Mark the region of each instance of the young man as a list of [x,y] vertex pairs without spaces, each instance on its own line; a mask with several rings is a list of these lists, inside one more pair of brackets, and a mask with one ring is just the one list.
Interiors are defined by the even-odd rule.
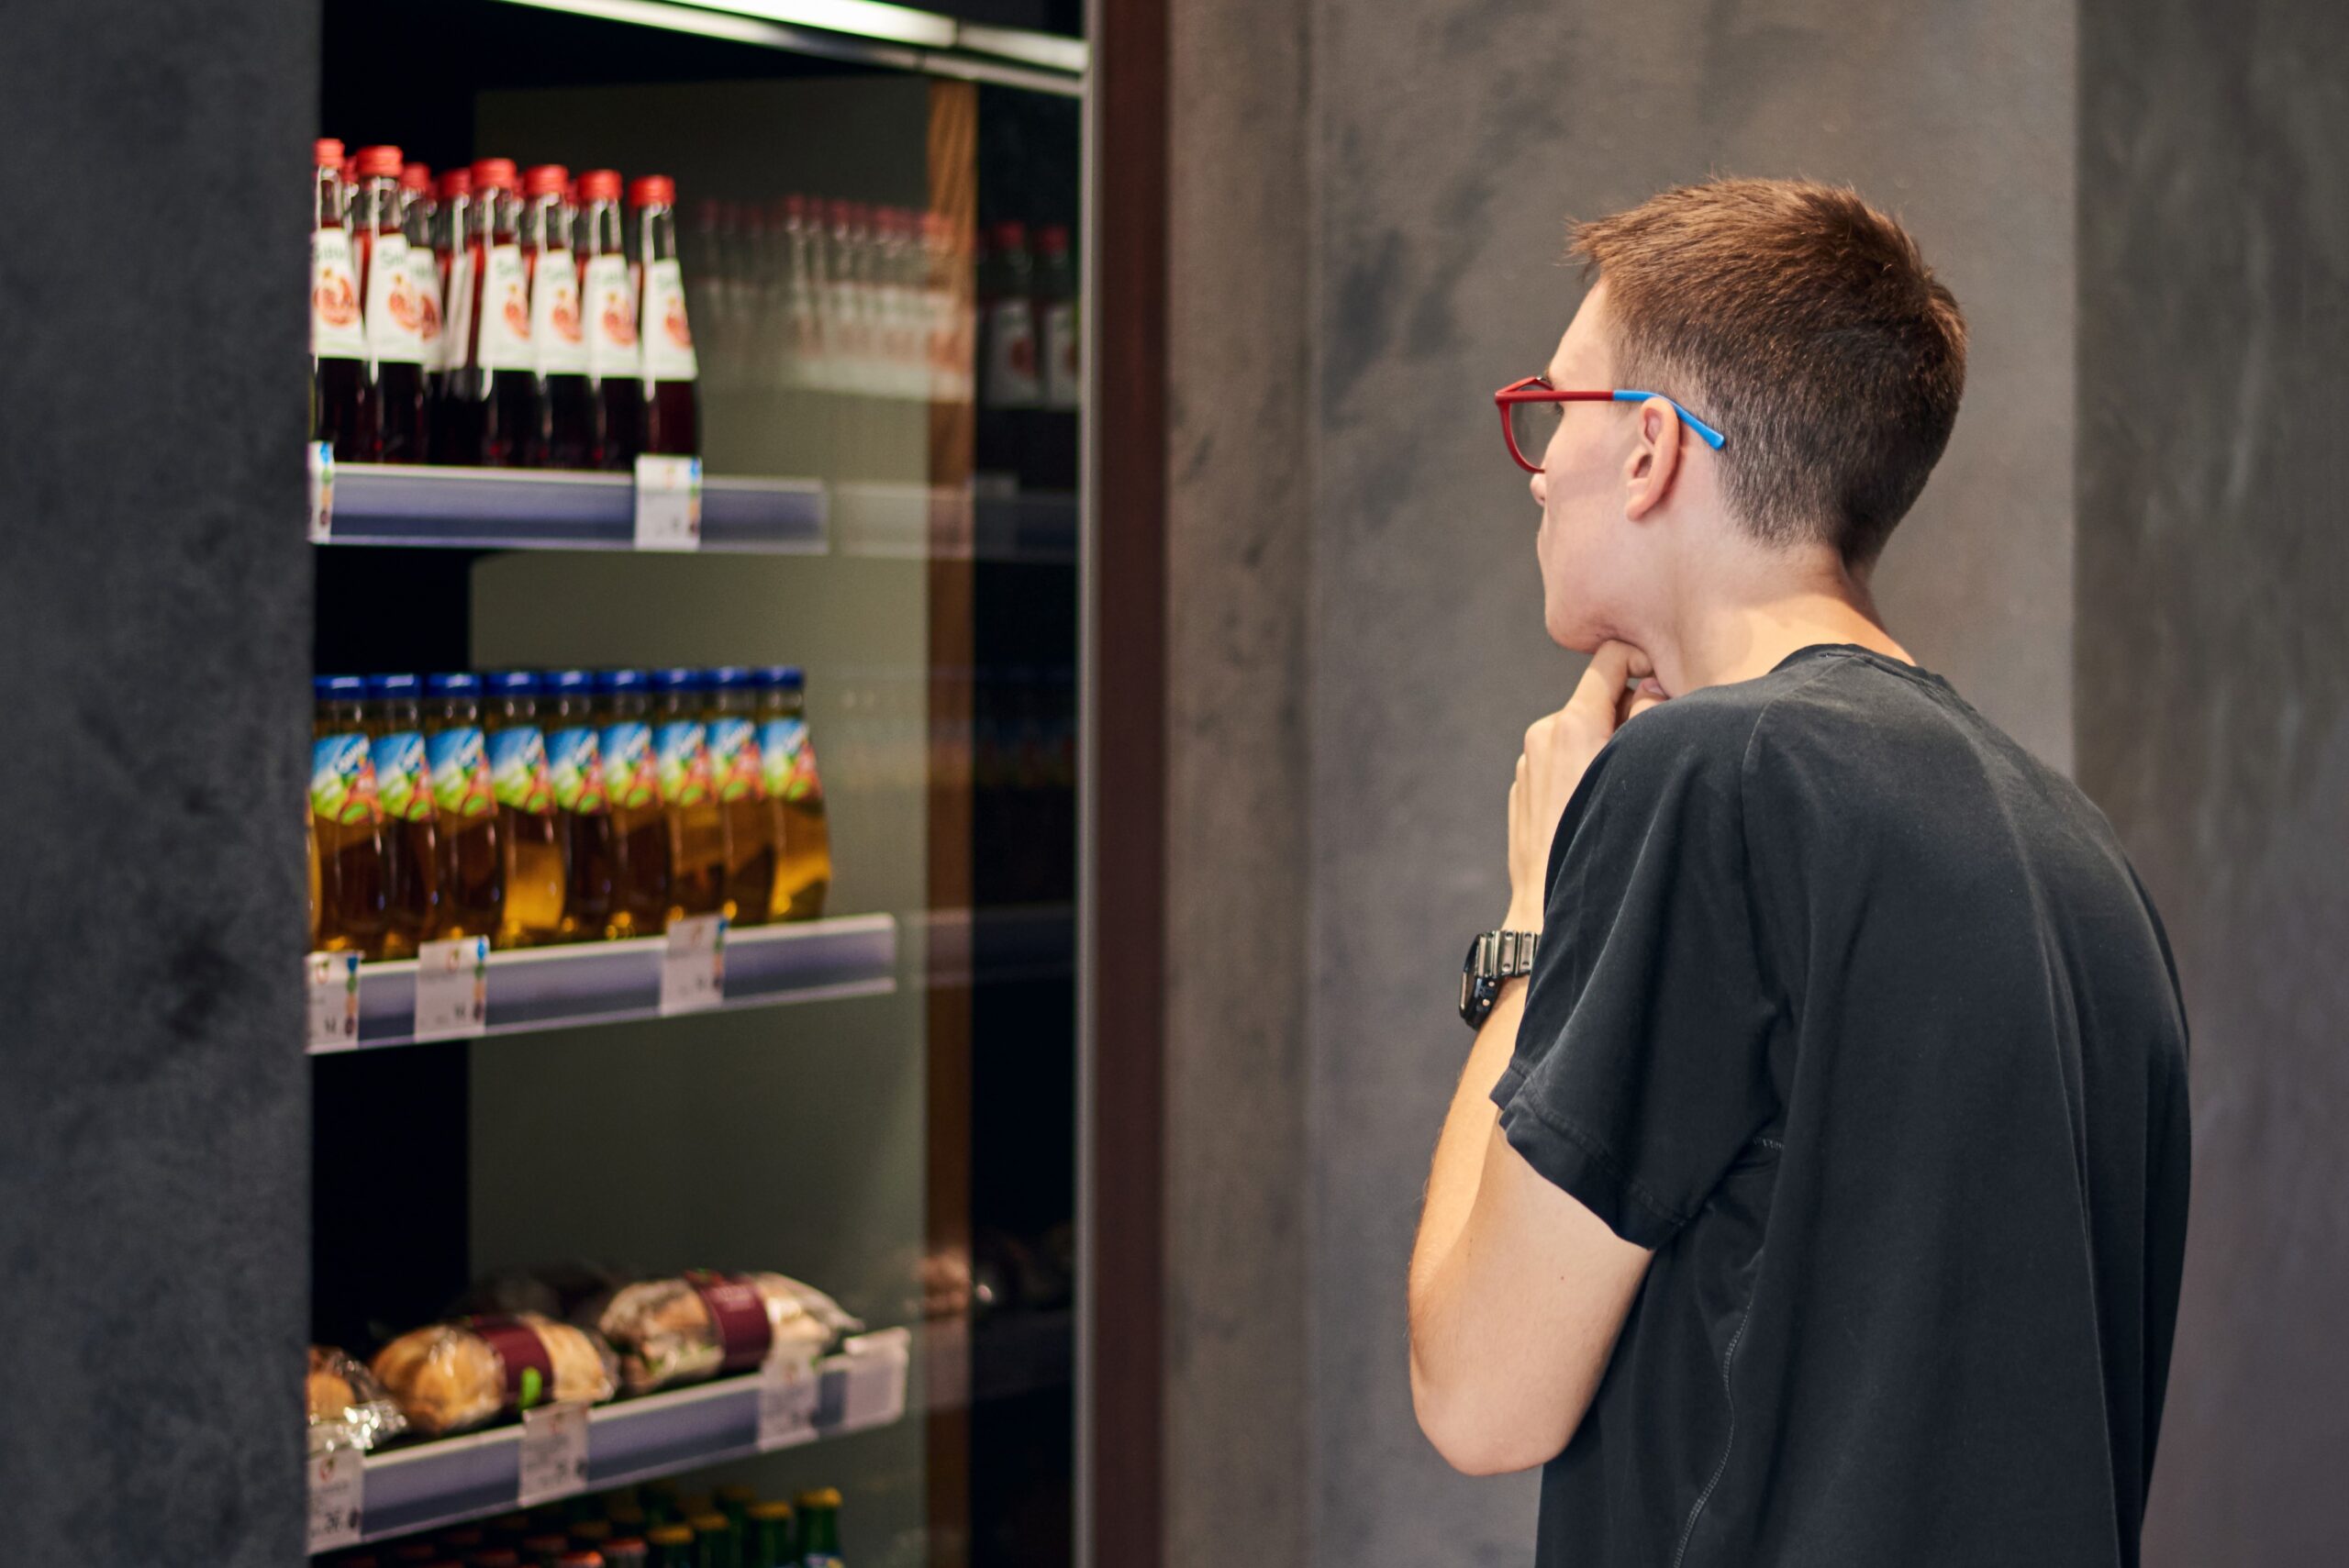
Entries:
[[1947,443],[1964,384],[1965,324],[1905,231],[1848,191],[1788,182],[1728,181],[1671,191],[1575,235],[1598,278],[1539,383],[1501,395],[1513,452],[1532,473],[1548,632],[1592,661],[1571,702],[1530,728],[1508,799],[1510,903],[1503,930],[1472,951],[1462,1010],[1482,1024],[1438,1145],[1409,1278],[1412,1388],[1422,1429],[1450,1462],[1473,1474],[1544,1466],[1537,1562],[1560,1568],[2085,1568],[2134,1564],[2171,1345],[2188,1202],[2187,1024],[2161,925],[2102,814],[1912,660],[1875,613],[1868,572]]

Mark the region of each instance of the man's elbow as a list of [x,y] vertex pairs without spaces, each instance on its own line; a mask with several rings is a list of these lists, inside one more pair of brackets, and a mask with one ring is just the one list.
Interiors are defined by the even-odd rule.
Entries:
[[1572,1422],[1562,1432],[1556,1421],[1530,1407],[1529,1391],[1521,1387],[1482,1394],[1435,1375],[1416,1352],[1412,1355],[1411,1384],[1415,1413],[1422,1432],[1447,1463],[1467,1476],[1494,1476],[1531,1469],[1556,1456],[1572,1436]]

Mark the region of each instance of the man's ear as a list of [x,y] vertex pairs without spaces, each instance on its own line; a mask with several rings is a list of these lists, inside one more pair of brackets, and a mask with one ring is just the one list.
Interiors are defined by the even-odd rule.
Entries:
[[1625,517],[1637,522],[1668,496],[1677,473],[1683,428],[1670,401],[1652,396],[1638,406],[1636,419],[1636,442],[1625,463],[1626,499]]

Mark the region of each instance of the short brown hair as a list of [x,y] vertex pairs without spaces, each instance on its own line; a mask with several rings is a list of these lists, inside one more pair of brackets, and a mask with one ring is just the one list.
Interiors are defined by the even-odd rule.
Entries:
[[1730,512],[1757,537],[1773,543],[1829,542],[1854,567],[1873,563],[1946,447],[1963,391],[1966,331],[1959,307],[1900,225],[1847,188],[1788,180],[1726,179],[1667,190],[1624,212],[1574,227],[1569,254],[1595,267],[1608,289],[1619,384],[1672,395],[1729,436],[1720,456]]

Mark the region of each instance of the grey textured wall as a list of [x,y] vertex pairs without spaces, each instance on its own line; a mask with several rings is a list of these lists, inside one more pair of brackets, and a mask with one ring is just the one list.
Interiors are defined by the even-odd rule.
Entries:
[[297,0],[13,0],[0,58],[0,174],[12,211],[0,248],[0,1558],[13,1563],[85,1562],[285,1568],[302,1556],[300,1351],[306,1334],[308,1076],[299,1048],[309,560],[301,529],[307,141],[315,116],[315,8]]
[[2342,1349],[2343,1302],[2349,1299],[2349,533],[2341,525],[2349,344],[2349,201],[2338,172],[2349,126],[2349,18],[2337,7],[2224,0],[2092,1],[2082,9],[2078,777],[2113,818],[2168,922],[2192,1018],[2195,1171],[2185,1299],[2147,1529],[2146,1562],[2158,1568],[2349,1562],[2349,1510],[2337,1473],[2349,1446],[2349,1356]]

